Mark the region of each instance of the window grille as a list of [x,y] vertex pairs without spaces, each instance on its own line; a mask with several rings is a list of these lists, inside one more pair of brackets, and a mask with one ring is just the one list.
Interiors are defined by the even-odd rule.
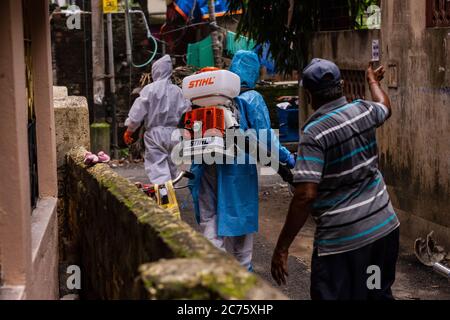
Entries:
[[427,27],[450,27],[450,0],[427,0],[426,15],[427,13]]
[[351,70],[345,69],[341,70],[341,74],[344,81],[344,93],[348,100],[351,101],[358,99],[365,99],[366,82],[365,71],[361,70]]

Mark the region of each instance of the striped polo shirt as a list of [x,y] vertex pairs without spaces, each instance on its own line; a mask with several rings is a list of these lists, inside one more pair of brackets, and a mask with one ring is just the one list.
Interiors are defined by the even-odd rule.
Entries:
[[376,129],[388,118],[388,110],[384,105],[369,101],[357,100],[349,104],[344,96],[319,108],[311,117],[302,129],[296,166],[294,170],[294,183],[309,182],[318,183],[318,195],[313,205],[313,217],[316,223],[315,244],[319,256],[341,253],[357,249],[369,244],[387,235],[399,226],[399,222],[392,206],[383,177],[378,168],[378,153],[376,135]]

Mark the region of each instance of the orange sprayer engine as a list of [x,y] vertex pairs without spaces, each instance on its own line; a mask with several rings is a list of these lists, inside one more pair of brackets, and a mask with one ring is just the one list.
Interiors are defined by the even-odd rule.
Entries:
[[180,127],[185,129],[182,142],[182,158],[185,160],[191,160],[196,155],[208,153],[218,153],[227,156],[234,156],[227,149],[225,137],[226,130],[239,128],[239,120],[238,110],[233,99],[239,95],[240,91],[240,78],[235,74],[226,70],[222,70],[215,68],[204,68],[200,72],[184,78],[182,88],[184,97],[190,100],[193,105],[192,110],[184,114],[181,120]]
[[222,137],[225,133],[225,119],[224,110],[220,108],[214,107],[207,107],[203,108],[198,108],[186,113],[184,116],[184,129],[186,129],[192,133],[191,138],[194,138],[195,123],[202,122],[202,128],[201,133],[202,137],[207,135],[209,131],[211,133],[214,131]]

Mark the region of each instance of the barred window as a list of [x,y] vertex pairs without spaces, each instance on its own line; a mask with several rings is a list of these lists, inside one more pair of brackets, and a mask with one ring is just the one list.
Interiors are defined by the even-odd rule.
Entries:
[[433,28],[434,27],[450,27],[450,0],[427,0],[427,6],[426,10],[427,18],[427,27]]
[[342,78],[344,81],[344,94],[350,102],[357,99],[365,99],[366,82],[365,75],[365,70],[355,70],[341,69]]

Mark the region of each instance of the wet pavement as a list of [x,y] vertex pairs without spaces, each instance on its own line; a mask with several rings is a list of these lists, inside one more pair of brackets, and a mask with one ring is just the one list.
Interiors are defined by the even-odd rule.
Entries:
[[[261,173],[259,181],[260,189],[260,229],[255,238],[253,260],[255,273],[276,287],[278,287],[271,277],[270,272],[270,263],[273,250],[286,215],[291,196],[287,187],[277,175],[267,175],[268,171],[264,169]],[[401,250],[397,267],[397,280],[393,288],[394,294],[397,299],[416,300],[427,300],[431,299],[450,300],[450,283],[444,278],[436,274],[431,270],[421,265],[416,259],[412,251],[414,241],[407,239],[402,239]],[[315,227],[313,221],[309,220],[292,245],[288,262],[289,276],[287,285],[278,288],[291,299],[309,299],[310,271],[310,260],[312,249],[314,231]],[[195,220],[192,202],[188,189],[182,189],[177,192],[182,218],[195,229],[199,230]],[[133,163],[114,168],[119,174],[133,181],[148,182],[142,163]],[[185,184],[181,181],[180,186]]]

